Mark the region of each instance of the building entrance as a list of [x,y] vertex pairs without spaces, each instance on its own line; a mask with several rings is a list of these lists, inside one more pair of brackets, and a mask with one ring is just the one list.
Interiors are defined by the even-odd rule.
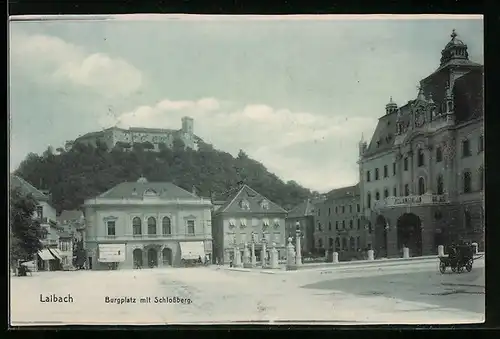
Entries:
[[422,256],[422,231],[421,222],[420,218],[416,215],[412,213],[405,213],[399,217],[397,223],[398,243],[398,247],[401,251],[403,247],[409,248],[411,256]]
[[151,268],[153,268],[158,266],[158,256],[157,252],[154,248],[150,248],[148,251],[148,266]]

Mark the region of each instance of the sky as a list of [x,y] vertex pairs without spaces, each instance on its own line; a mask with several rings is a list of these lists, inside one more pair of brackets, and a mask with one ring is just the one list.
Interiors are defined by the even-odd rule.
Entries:
[[240,148],[285,181],[293,180],[306,187],[321,192],[358,183],[359,178],[358,165],[358,143],[362,137],[369,141],[390,97],[401,105],[416,97],[418,82],[438,68],[441,51],[449,40],[453,28],[468,47],[469,59],[483,64],[483,17],[445,16],[422,17],[324,16],[294,17],[150,16],[139,15],[130,17],[54,19],[10,21],[10,169],[14,171],[29,152],[42,153],[50,145],[55,149],[85,133],[114,126],[127,127],[181,128],[181,116],[194,117],[194,133],[216,148],[237,155]]

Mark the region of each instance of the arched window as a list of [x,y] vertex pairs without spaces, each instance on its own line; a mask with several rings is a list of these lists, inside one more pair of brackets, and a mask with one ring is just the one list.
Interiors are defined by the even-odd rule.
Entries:
[[342,238],[342,250],[346,250],[348,249],[347,246],[347,238]]
[[389,196],[389,192],[387,188],[385,189],[384,190],[384,198],[387,198]]
[[162,234],[165,235],[171,235],[171,221],[169,217],[164,217],[162,220]]
[[318,241],[318,246],[319,248],[323,248],[323,242],[321,238],[319,238]]
[[380,194],[377,190],[376,192],[375,196],[375,200],[378,200],[376,201],[380,200]]
[[371,208],[371,193],[369,192],[368,191],[366,199],[367,201],[366,200],[367,206],[367,208]]
[[148,220],[148,234],[151,235],[157,234],[156,233],[156,219],[153,217],[149,217]]
[[335,251],[339,252],[338,251],[340,250],[340,239],[338,236],[335,240]]
[[437,194],[440,195],[444,194],[444,189],[443,176],[440,174],[437,179]]
[[471,192],[471,174],[469,171],[465,171],[463,174],[463,191],[464,193],[468,193]]
[[405,184],[404,188],[405,194],[405,196],[409,196],[410,194],[409,184]]
[[133,228],[133,235],[141,235],[142,233],[142,228],[141,230],[142,223],[140,218],[138,217],[134,217],[132,222]]
[[424,166],[424,153],[423,149],[419,149],[418,151],[418,155],[417,162],[418,167],[420,167]]
[[423,177],[420,177],[418,180],[418,193],[419,195],[423,195],[425,192],[425,182]]
[[329,238],[329,248],[333,248],[334,242],[333,238]]
[[349,250],[351,251],[355,251],[355,239],[354,237],[350,237],[349,244]]

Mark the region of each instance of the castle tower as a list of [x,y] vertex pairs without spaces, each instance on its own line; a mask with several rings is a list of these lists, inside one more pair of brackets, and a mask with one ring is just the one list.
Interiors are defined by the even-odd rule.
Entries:
[[184,134],[193,135],[193,126],[194,122],[193,118],[187,116],[182,118],[182,131]]
[[362,134],[361,139],[358,144],[359,152],[359,157],[361,158],[364,154],[367,148],[367,143],[364,139],[364,137]]

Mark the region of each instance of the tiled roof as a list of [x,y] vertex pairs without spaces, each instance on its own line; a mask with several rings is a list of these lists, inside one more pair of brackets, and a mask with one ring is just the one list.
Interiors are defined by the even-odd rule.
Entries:
[[328,196],[328,200],[336,199],[340,198],[351,197],[359,196],[360,192],[359,188],[359,184],[357,184],[353,186],[344,187],[332,190],[327,194]]
[[288,217],[290,218],[294,218],[314,215],[314,205],[310,198],[308,199],[303,202],[297,206],[288,213]]
[[138,181],[136,182],[127,182],[119,184],[106,192],[98,196],[98,198],[113,199],[143,199],[144,193],[155,195],[161,199],[188,199],[199,198],[194,194],[189,192],[169,182],[146,182]]
[[[392,113],[382,116],[379,120],[373,135],[370,143],[363,156],[369,156],[391,149],[394,144],[396,133],[396,129],[397,112]],[[401,109],[402,110],[406,109],[403,106]]]
[[33,198],[34,198],[39,201],[50,201],[49,196],[45,195],[41,191],[25,180],[18,176],[10,174],[10,187],[13,188],[19,188],[24,195],[32,194]]
[[[222,213],[240,213],[245,214],[253,212],[264,213],[286,213],[286,210],[285,210],[245,184],[241,185],[237,191],[235,190],[227,194],[228,199],[226,201],[215,213],[217,214]],[[248,202],[248,209],[243,209],[240,204],[244,200]],[[267,209],[262,208],[261,204],[264,200],[269,204]]]
[[57,235],[59,235],[59,238],[72,238],[72,235],[69,233],[65,231],[64,231],[62,232],[61,232]]
[[61,213],[57,218],[59,222],[70,221],[79,221],[83,219],[84,217],[83,212],[79,210],[65,210],[61,212]]
[[477,67],[482,69],[483,65],[471,61],[467,59],[453,59],[441,66],[432,73],[423,79],[422,80],[422,81],[426,81],[427,79],[431,77],[435,74],[440,72],[442,70],[449,67],[454,66],[473,67],[473,68]]

